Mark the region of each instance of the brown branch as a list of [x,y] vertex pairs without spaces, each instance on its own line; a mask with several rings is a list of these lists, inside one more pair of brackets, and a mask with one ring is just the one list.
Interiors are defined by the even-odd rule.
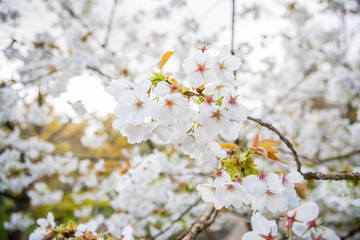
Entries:
[[359,172],[353,173],[333,173],[335,174],[316,172],[306,172],[308,173],[303,173],[304,178],[308,180],[312,179],[317,180],[352,180],[356,181],[360,180],[360,174]]
[[198,198],[195,203],[191,204],[180,216],[173,221],[172,222],[169,226],[160,232],[151,239],[155,239],[163,234],[171,228],[174,224],[180,220],[195,206],[200,202],[201,198]]
[[207,210],[205,210],[199,218],[195,221],[191,227],[176,239],[189,240],[196,239],[194,238],[208,227],[214,222],[218,212],[213,205],[214,204],[210,204]]
[[267,128],[277,134],[284,143],[285,143],[292,153],[294,157],[294,159],[297,165],[297,171],[302,174],[301,169],[301,163],[300,161],[297,153],[293,146],[287,138],[285,138],[283,134],[271,124],[269,123],[264,122],[260,119],[255,118],[250,116],[248,116],[247,119],[251,121],[253,121],[261,125],[262,126]]
[[112,77],[108,75],[103,72],[98,68],[94,66],[86,66],[86,68],[95,72],[96,72],[101,75],[109,79],[109,80],[113,78]]
[[255,122],[267,128],[277,134],[280,138],[287,146],[291,151],[293,155],[297,165],[297,171],[302,174],[304,178],[308,180],[312,179],[317,180],[353,180],[355,181],[360,180],[360,173],[333,173],[335,174],[316,172],[312,172],[302,173],[301,170],[301,163],[299,160],[298,155],[293,146],[288,139],[285,138],[275,127],[268,123],[264,122],[260,119],[254,118],[248,115],[247,119]]

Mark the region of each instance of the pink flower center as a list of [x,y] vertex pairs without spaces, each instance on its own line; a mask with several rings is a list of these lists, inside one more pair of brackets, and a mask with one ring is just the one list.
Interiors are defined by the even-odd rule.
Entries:
[[207,70],[205,66],[205,64],[198,64],[198,69],[196,70],[202,74],[206,71],[204,70]]
[[265,174],[263,173],[262,172],[259,176],[260,181],[261,180],[265,180],[266,178]]
[[288,221],[288,226],[292,226],[295,221],[295,217],[296,213],[292,216],[287,216],[286,219],[287,223]]
[[259,235],[266,240],[271,240],[276,239],[277,235],[276,236],[272,236],[271,230],[270,232],[267,236],[265,235],[261,235],[263,234]]
[[287,183],[287,178],[284,176],[283,175],[282,182],[283,184]]
[[171,85],[170,87],[171,93],[176,92],[174,91],[178,91],[179,87],[176,85]]
[[207,96],[205,100],[206,103],[210,105],[214,102],[213,98],[211,96]]
[[227,102],[232,105],[236,105],[237,104],[236,97],[230,97],[230,100]]
[[275,194],[269,190],[268,189],[266,193],[268,197],[269,196],[273,196]]
[[306,224],[310,227],[308,228],[316,228],[318,226],[315,221],[315,220],[311,221]]
[[173,105],[175,105],[174,101],[172,100],[170,100],[166,99],[165,102],[165,106],[170,109],[171,109]]
[[213,112],[211,117],[217,119],[215,120],[220,121],[222,116],[222,115],[218,109],[217,111]]
[[243,181],[244,180],[240,177],[238,177],[234,180],[238,183],[242,183]]
[[229,184],[226,186],[227,190],[232,192],[234,190],[234,186],[231,184]]
[[221,177],[222,175],[222,171],[216,171],[215,175],[217,176],[215,177]]

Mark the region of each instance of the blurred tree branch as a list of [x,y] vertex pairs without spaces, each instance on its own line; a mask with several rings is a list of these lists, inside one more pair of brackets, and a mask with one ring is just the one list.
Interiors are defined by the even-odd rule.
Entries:
[[111,10],[110,16],[109,17],[109,21],[107,27],[107,31],[106,33],[104,42],[102,46],[103,47],[105,48],[106,47],[108,43],[109,37],[110,36],[113,24],[114,14],[115,16],[115,10],[117,6],[118,0],[114,0],[113,6]]
[[195,203],[191,204],[185,211],[181,213],[179,217],[172,221],[170,225],[166,228],[153,237],[152,239],[155,239],[163,234],[171,228],[174,224],[180,220],[195,206],[200,202],[201,198],[198,198]]
[[215,209],[215,208],[212,203],[209,206],[202,214],[192,225],[189,229],[179,236],[177,239],[188,240],[195,239],[195,237],[207,228],[214,222],[217,215],[219,211]]

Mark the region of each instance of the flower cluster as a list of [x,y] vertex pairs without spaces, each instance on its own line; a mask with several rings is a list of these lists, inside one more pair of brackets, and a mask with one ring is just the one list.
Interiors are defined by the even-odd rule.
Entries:
[[240,65],[240,58],[230,55],[228,48],[223,48],[219,56],[215,57],[203,52],[197,53],[194,57],[185,59],[183,65],[184,70],[189,76],[190,85],[187,81],[178,81],[169,73],[162,73],[162,67],[167,60],[162,59],[163,63],[159,73],[155,72],[152,78],[138,86],[124,79],[113,80],[108,88],[108,92],[114,96],[117,102],[117,106],[115,112],[118,119],[114,122],[113,127],[121,131],[122,135],[127,136],[129,143],[138,143],[152,137],[163,143],[173,143],[180,148],[182,152],[193,158],[199,158],[208,161],[217,157],[225,157],[225,153],[221,148],[217,141],[219,134],[226,138],[236,139],[239,134],[238,123],[245,120],[247,116],[246,108],[240,103],[240,98],[235,89],[236,82],[233,73]]
[[[38,219],[36,223],[40,226],[29,236],[29,240],[57,239],[80,239],[103,240],[108,234],[104,233],[98,234],[96,231],[96,225],[91,225],[81,224],[77,225],[70,221],[65,225],[56,226],[53,214],[49,212],[46,219],[42,218]],[[132,234],[133,230],[132,226],[128,225],[122,230],[121,239],[126,240],[135,240]],[[112,239],[107,237],[106,239]]]

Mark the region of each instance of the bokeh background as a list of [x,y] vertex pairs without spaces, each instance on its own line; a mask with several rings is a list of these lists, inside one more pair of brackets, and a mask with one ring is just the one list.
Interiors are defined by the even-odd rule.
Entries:
[[[75,221],[92,223],[95,230],[113,232],[135,221],[140,222],[136,228],[139,237],[155,236],[160,232],[185,209],[196,201],[196,184],[204,180],[209,169],[179,177],[172,171],[180,164],[184,172],[195,167],[196,163],[187,164],[190,160],[176,154],[173,146],[159,145],[155,139],[133,146],[113,128],[115,101],[105,90],[111,79],[125,78],[137,84],[149,79],[163,53],[170,50],[175,51],[165,68],[180,80],[187,78],[181,68],[182,60],[193,55],[204,43],[208,43],[210,53],[217,54],[222,47],[228,45],[233,54],[241,58],[242,64],[236,72],[237,89],[242,102],[249,110],[250,115],[261,118],[277,127],[295,145],[305,168],[325,172],[358,172],[360,149],[359,145],[360,135],[360,2],[354,0],[138,0],[1,0],[0,5],[0,161],[0,239],[26,239],[36,226],[36,220],[51,211],[59,222]],[[302,198],[317,201],[323,211],[322,219],[344,239],[359,239],[360,209],[358,182],[320,182],[308,181],[298,188]],[[155,149],[165,153],[171,163],[161,167],[155,178],[144,187],[144,191],[154,193],[169,187],[167,200],[149,194],[150,203],[134,190],[127,189],[128,195],[119,194],[118,184],[129,167],[129,160],[141,155],[150,162],[159,157]],[[230,236],[240,216],[243,223],[241,230],[248,230],[247,214],[229,210],[203,235],[202,239],[222,239]],[[189,214],[176,222],[161,238],[168,239],[189,223],[206,205],[198,204]],[[241,125],[237,143],[246,146],[256,133],[258,128],[247,122]],[[129,209],[118,203],[129,198],[138,203],[138,209]],[[286,148],[281,151],[282,159],[290,160],[288,168],[296,169]],[[271,133],[264,130],[262,136],[271,138]],[[139,211],[141,204],[153,206]]]

